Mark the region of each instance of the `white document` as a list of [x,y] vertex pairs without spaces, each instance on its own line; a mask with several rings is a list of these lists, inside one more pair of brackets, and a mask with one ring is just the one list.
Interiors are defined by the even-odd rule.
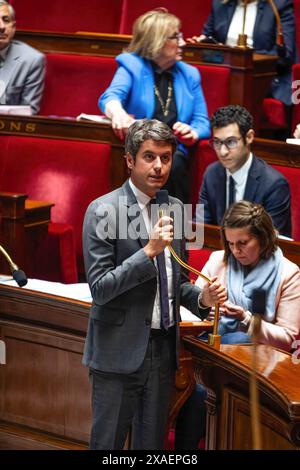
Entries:
[[83,120],[86,121],[91,121],[101,123],[111,124],[111,120],[105,116],[103,115],[94,115],[82,113],[76,117],[76,120],[79,121]]
[[32,111],[30,106],[24,105],[0,105],[0,114],[5,115],[15,115],[30,116],[32,115]]
[[287,138],[286,141],[286,143],[290,144],[299,145],[300,145],[300,139],[292,138]]
[[[87,283],[67,284],[56,282],[47,281],[35,279],[28,279],[28,283],[21,289],[31,290],[45,293],[68,298],[85,302],[89,303],[93,302],[92,301],[91,295],[89,287]],[[17,288],[17,283],[13,280],[11,276],[0,276],[0,284],[9,285]]]

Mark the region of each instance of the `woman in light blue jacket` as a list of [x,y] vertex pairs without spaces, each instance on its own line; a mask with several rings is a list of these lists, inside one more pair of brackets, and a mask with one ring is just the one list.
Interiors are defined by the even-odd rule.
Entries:
[[179,145],[173,159],[173,165],[170,177],[166,187],[172,195],[179,198],[185,203],[189,202],[189,169],[192,150],[188,151],[187,146],[192,148],[199,139],[208,138],[210,134],[210,128],[205,100],[203,94],[199,71],[194,67],[182,62],[182,52],[185,42],[180,31],[180,20],[175,16],[169,13],[164,9],[157,9],[146,13],[137,19],[133,28],[133,37],[127,52],[117,56],[118,69],[109,87],[99,99],[99,108],[111,119],[113,130],[120,139],[124,139],[129,126],[135,119],[148,118],[156,118],[168,124],[172,129],[178,140]]

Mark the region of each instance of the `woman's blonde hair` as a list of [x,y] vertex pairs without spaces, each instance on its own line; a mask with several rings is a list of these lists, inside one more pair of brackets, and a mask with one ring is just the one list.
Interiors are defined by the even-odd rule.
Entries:
[[275,251],[277,247],[277,235],[271,218],[264,208],[259,204],[247,201],[239,201],[228,208],[224,215],[221,225],[221,237],[224,250],[224,261],[227,265],[231,251],[225,235],[225,229],[242,228],[247,228],[258,240],[260,244],[260,255],[262,259],[268,259]]
[[133,37],[127,49],[127,52],[134,52],[143,57],[150,60],[154,60],[158,58],[165,43],[172,30],[179,30],[181,26],[180,19],[163,8],[153,10],[149,11],[137,18],[133,26]]

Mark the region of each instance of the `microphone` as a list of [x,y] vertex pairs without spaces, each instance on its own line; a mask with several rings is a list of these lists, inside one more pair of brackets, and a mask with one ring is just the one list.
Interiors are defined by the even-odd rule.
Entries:
[[160,218],[164,216],[167,208],[166,206],[169,206],[169,198],[168,191],[166,190],[160,189],[156,194],[156,199],[157,203],[159,206],[159,216]]
[[261,317],[265,314],[266,304],[266,291],[263,289],[254,289],[252,293],[252,303],[253,325],[252,336],[255,342],[257,340],[261,325]]
[[13,278],[17,283],[19,287],[22,287],[26,285],[28,281],[26,275],[24,271],[20,270],[18,266],[14,263],[9,255],[3,247],[4,246],[0,245],[0,251],[4,256],[8,262],[10,267]]

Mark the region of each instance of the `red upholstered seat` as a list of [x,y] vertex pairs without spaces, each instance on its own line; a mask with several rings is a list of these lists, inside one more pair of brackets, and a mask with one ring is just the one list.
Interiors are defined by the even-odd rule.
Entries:
[[215,152],[209,144],[207,140],[202,140],[198,145],[195,152],[193,164],[191,174],[191,191],[190,200],[194,207],[198,203],[199,192],[201,185],[204,173],[208,165],[217,160],[217,157]]
[[170,13],[174,14],[180,18],[182,22],[182,30],[185,36],[188,37],[200,34],[203,25],[209,15],[211,3],[210,0],[201,1],[197,0],[190,0],[186,3],[179,0],[142,0],[144,1],[136,0],[123,0],[123,11],[121,20],[120,33],[123,34],[132,34],[132,26],[136,18],[148,11],[158,7],[164,7],[168,9]]
[[117,67],[115,60],[112,58],[66,54],[54,54],[49,53],[47,57],[45,89],[40,112],[41,115],[69,116],[74,117],[82,112],[90,114],[100,114],[98,106],[98,99],[100,95],[108,86],[114,74]]
[[208,111],[210,117],[214,111],[220,107],[225,106],[229,104],[230,74],[230,67],[221,67],[206,65],[197,65],[196,67],[199,69],[201,76],[203,90],[207,105]]
[[[208,260],[212,251],[212,250],[205,248],[197,250],[190,250],[188,254],[189,261],[188,262],[190,266],[196,269],[201,272],[202,269]],[[196,280],[198,276],[194,273],[190,273],[190,279],[195,281]]]
[[[300,123],[300,64],[295,64],[293,67],[293,82],[295,83],[294,96],[294,97],[296,101],[293,105],[292,116],[292,131],[293,133],[296,126],[296,125]],[[300,14],[299,16],[299,30],[300,28]],[[295,81],[299,81],[296,85]],[[300,8],[300,1],[299,3],[299,10]]]
[[291,199],[292,199],[291,203],[292,223],[292,238],[296,240],[300,240],[300,183],[299,185],[300,177],[300,168],[294,168],[290,167],[278,166],[273,165],[275,169],[282,173],[287,179],[289,183],[291,191]]
[[94,199],[110,190],[110,146],[106,144],[86,142],[11,136],[8,140],[6,160],[3,165],[0,187],[0,191],[11,191],[25,193],[32,199],[50,201],[55,203],[52,213],[48,239],[42,247],[37,247],[38,254],[45,261],[45,266],[39,263],[47,279],[65,282],[77,282],[77,267],[80,273],[83,273],[82,241],[82,225],[84,214],[89,203]]
[[88,0],[85,4],[80,0],[53,0],[44,4],[39,0],[31,0],[27,1],[21,0],[11,0],[10,2],[16,10],[17,24],[19,29],[30,29],[67,32],[87,31],[109,33],[118,33],[119,31],[123,0]]
[[272,98],[265,98],[263,101],[263,112],[261,126],[262,129],[270,129],[274,130],[281,129],[286,129],[288,126],[288,122],[287,118],[285,105],[280,101],[276,99]]

